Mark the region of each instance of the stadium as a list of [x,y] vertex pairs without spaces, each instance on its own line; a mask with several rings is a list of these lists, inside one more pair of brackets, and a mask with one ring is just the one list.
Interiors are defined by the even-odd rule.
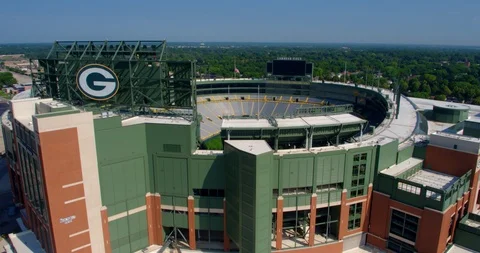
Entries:
[[[172,247],[183,252],[369,252],[455,252],[459,249],[480,250],[474,239],[480,239],[479,188],[480,121],[477,117],[480,109],[474,106],[409,98],[402,95],[398,87],[392,90],[353,84],[312,81],[313,64],[298,58],[273,59],[265,65],[265,79],[196,79],[195,61],[179,61],[163,60],[166,41],[104,41],[100,42],[55,42],[48,56],[38,60],[43,70],[35,79],[32,90],[18,95],[10,101],[10,109],[1,118],[12,189],[26,228],[21,234],[44,252],[163,252]],[[22,236],[9,235],[13,244],[22,245]]]

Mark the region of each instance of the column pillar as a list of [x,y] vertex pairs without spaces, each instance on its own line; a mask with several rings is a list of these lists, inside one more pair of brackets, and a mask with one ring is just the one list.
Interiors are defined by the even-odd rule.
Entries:
[[156,224],[155,203],[155,199],[153,194],[147,192],[146,197],[146,209],[148,229],[148,239],[149,245],[152,245],[157,244],[157,233]]
[[370,215],[371,201],[373,188],[373,184],[371,183],[370,183],[367,190],[367,201],[365,202],[365,206],[362,210],[362,218],[361,222],[363,222],[363,224],[362,228],[363,232],[368,232],[368,228],[370,223]]
[[282,248],[282,240],[283,234],[282,236],[283,226],[283,197],[281,196],[280,195],[277,199],[277,210],[276,229],[276,250],[281,250]]
[[347,197],[347,191],[345,188],[342,192],[341,199],[341,204],[340,209],[341,207],[340,214],[339,227],[338,240],[342,240],[346,233],[347,231],[348,223],[349,205],[348,207],[346,203]]
[[111,248],[110,237],[109,229],[108,218],[107,207],[105,206],[104,205],[101,209],[100,214],[101,212],[102,228],[104,243],[104,247],[105,253],[110,253],[112,252]]
[[194,204],[194,200],[193,196],[189,196],[188,199],[188,217],[189,237],[189,243],[190,249],[195,250],[196,248],[195,228],[195,221]]
[[309,246],[313,246],[314,245],[315,233],[316,215],[316,211],[317,197],[316,193],[313,193],[311,197],[310,211],[309,238]]
[[[462,198],[457,199],[457,201],[455,207],[455,211],[453,215],[454,216],[452,232],[449,242],[452,242],[455,234],[456,225],[458,220],[461,219],[461,216],[463,212],[463,205],[464,201],[463,200],[464,196],[460,197]],[[460,215],[459,213],[460,210]]]
[[477,196],[479,193],[478,179],[479,177],[480,171],[475,171],[475,169],[474,169],[471,171],[475,174],[472,177],[472,184],[470,188],[470,197],[468,207],[468,212],[473,212],[477,204]]
[[227,219],[226,204],[226,200],[224,197],[223,202],[223,214],[224,230],[223,234],[224,246],[224,250],[225,252],[229,252],[230,250],[230,239],[227,232]]
[[161,195],[157,193],[153,196],[154,211],[155,217],[155,224],[154,224],[156,232],[156,241],[158,245],[163,245],[164,238],[163,237],[162,217],[161,200]]

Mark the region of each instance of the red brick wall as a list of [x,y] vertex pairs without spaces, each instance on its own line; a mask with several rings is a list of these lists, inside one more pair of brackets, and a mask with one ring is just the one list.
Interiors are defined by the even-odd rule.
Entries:
[[463,175],[468,171],[472,169],[476,168],[477,163],[478,155],[474,154],[471,154],[450,149],[443,148],[429,145],[426,150],[426,157],[424,162],[424,166],[436,171],[452,175],[459,177]]

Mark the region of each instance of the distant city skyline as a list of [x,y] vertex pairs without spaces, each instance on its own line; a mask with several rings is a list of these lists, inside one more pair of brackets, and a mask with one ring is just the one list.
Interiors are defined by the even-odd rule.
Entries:
[[223,42],[340,43],[450,45],[480,46],[480,1],[450,1],[444,0],[430,1],[386,1],[374,0],[362,2],[350,0],[339,2],[305,0],[297,2],[283,0],[258,2],[249,0],[239,2],[214,0],[206,2],[191,1],[149,1],[135,2],[123,0],[111,1],[98,1],[88,0],[77,2],[55,0],[41,1],[25,0],[27,1],[4,1],[1,5],[0,12],[3,22],[3,32],[0,38],[0,43],[20,43],[51,42],[57,40],[115,40],[166,39],[170,42]]

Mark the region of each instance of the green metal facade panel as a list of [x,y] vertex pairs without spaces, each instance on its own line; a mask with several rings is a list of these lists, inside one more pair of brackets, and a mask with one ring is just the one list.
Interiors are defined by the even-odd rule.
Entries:
[[[138,125],[100,130],[95,132],[95,136],[98,162],[100,167],[105,164],[109,164],[118,161],[122,161],[131,158],[142,156],[147,156],[147,145],[145,133],[145,125],[142,124]],[[148,165],[148,161],[146,158],[146,165]],[[100,123],[95,123],[95,125],[102,124]]]
[[110,222],[109,223],[110,240],[111,242],[112,252],[122,252],[128,253],[143,249],[148,245],[147,219],[146,215],[146,211],[143,211],[123,217]]
[[99,171],[99,173],[102,201],[103,205],[107,206],[109,216],[113,215],[145,205],[145,196],[147,191],[146,186],[146,176],[144,156],[133,159],[102,166]]
[[223,155],[219,155],[217,156],[193,156],[191,159],[191,165],[192,165],[189,169],[190,187],[194,189],[225,189],[225,179],[224,166]]
[[317,156],[316,163],[316,185],[320,185],[336,183],[341,183],[344,181],[345,161],[345,154],[329,155],[328,153]]
[[464,123],[464,127],[463,134],[469,136],[480,138],[480,123],[475,122],[465,121]]
[[94,130],[97,131],[105,130],[114,128],[118,128],[122,127],[121,122],[121,117],[119,116],[113,116],[115,117],[102,118],[98,119],[94,119]]
[[240,244],[240,185],[238,181],[239,177],[239,173],[240,153],[235,151],[235,149],[228,144],[224,146],[225,160],[226,185],[225,194],[226,202],[227,224],[227,232],[231,239],[238,244]]
[[188,229],[188,217],[187,213],[179,213],[171,211],[162,211],[162,225],[166,227],[173,227],[184,228]]
[[480,228],[472,226],[466,225],[467,219],[476,222],[480,222],[480,215],[469,213],[462,218],[457,226],[455,231],[454,242],[455,243],[462,246],[476,251],[480,251],[480,243],[478,243],[480,240]]
[[[195,132],[196,130],[194,125],[184,125],[162,124],[145,124],[146,128],[147,149],[150,154],[159,154],[161,153],[179,155],[190,155],[196,149],[196,145],[194,145],[196,142]],[[179,150],[168,149],[165,147],[173,147],[178,147],[179,145]]]
[[414,146],[408,146],[400,150],[398,150],[397,156],[397,160],[396,162],[397,164],[402,162],[412,157],[413,155],[414,150]]
[[378,164],[376,165],[378,169],[377,173],[395,164],[397,159],[398,144],[398,140],[392,140],[392,141],[386,144],[377,146],[377,150]]
[[314,157],[305,157],[303,158],[287,158],[283,159],[282,164],[279,170],[283,171],[282,172],[282,176],[283,188],[291,188],[311,186],[312,184],[313,173],[313,169]]
[[457,123],[463,121],[468,118],[468,109],[457,109],[459,108],[452,109],[434,106],[433,108],[433,112],[434,120],[436,121],[448,123]]
[[199,214],[195,214],[195,226],[197,229],[200,228],[203,230],[223,231],[224,224],[223,223],[223,216],[219,215],[220,216],[205,215]]
[[223,197],[207,197],[203,196],[201,197],[195,196],[194,199],[194,207],[199,208],[208,208],[223,209]]
[[428,146],[424,145],[422,146],[414,146],[414,148],[412,156],[416,158],[423,159],[425,159],[426,155],[426,147]]
[[188,187],[187,158],[173,158],[158,156],[154,157],[154,176],[155,182],[154,191],[162,195],[173,196],[182,196],[186,198],[189,194]]
[[480,238],[480,234],[475,234],[458,228],[455,230],[454,243],[467,248],[473,250],[480,252],[480,242],[479,244]]
[[271,228],[272,188],[268,182],[271,182],[271,173],[273,165],[273,153],[270,152],[255,156],[236,149],[228,144],[225,145],[227,170],[227,185],[226,189],[227,211],[229,214],[227,217],[227,232],[232,239],[239,247],[241,252],[271,252],[271,247],[270,242]]

